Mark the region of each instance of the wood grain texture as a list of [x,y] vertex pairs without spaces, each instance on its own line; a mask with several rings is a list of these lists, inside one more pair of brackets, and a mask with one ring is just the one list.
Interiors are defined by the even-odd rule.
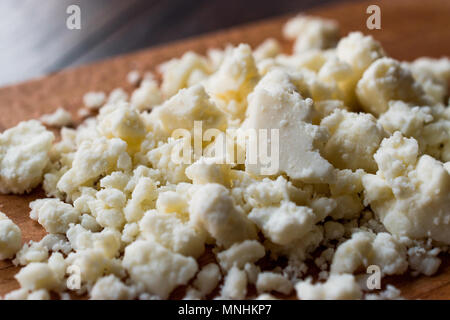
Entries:
[[[255,46],[268,37],[274,37],[281,40],[281,27],[288,17],[283,17],[260,22],[212,34],[111,59],[98,63],[56,73],[40,79],[0,89],[0,130],[16,125],[20,121],[37,117],[44,113],[52,111],[61,105],[68,109],[76,116],[76,110],[82,106],[82,97],[85,92],[92,90],[100,90],[109,91],[116,87],[123,87],[129,91],[133,89],[125,82],[126,74],[132,69],[151,70],[158,64],[170,58],[179,56],[187,50],[193,50],[202,54],[210,47],[223,47],[227,43],[237,44],[243,41]],[[312,10],[307,13],[335,19],[340,23],[343,36],[351,30],[360,30],[371,34],[381,42],[390,56],[403,60],[409,60],[422,56],[438,57],[450,54],[450,29],[448,23],[450,15],[450,0],[389,0],[376,2],[381,6],[382,18],[382,30],[368,31],[365,26],[365,11],[370,2],[353,2]],[[391,277],[386,281],[396,284],[401,290],[404,297],[412,299],[450,299],[450,263],[447,255],[438,273],[432,277],[420,277],[414,278],[409,276]],[[36,190],[28,196],[0,195],[0,209],[19,225],[23,232],[23,241],[38,240],[44,235],[44,231],[39,225],[28,218],[29,211],[28,202],[44,195],[41,190]],[[19,286],[12,276],[19,270],[8,261],[2,261],[0,265],[0,296]],[[283,40],[284,50],[290,50],[291,44]]]

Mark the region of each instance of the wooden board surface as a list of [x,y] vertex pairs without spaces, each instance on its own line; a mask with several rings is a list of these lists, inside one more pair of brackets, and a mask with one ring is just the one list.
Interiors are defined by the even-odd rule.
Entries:
[[[82,105],[82,97],[85,92],[93,90],[109,91],[117,87],[123,87],[129,92],[133,89],[125,80],[128,72],[135,69],[143,71],[151,70],[160,63],[170,58],[179,56],[189,49],[204,54],[208,48],[223,47],[227,43],[237,44],[243,42],[255,46],[268,37],[274,37],[281,40],[281,28],[287,16],[231,29],[208,35],[111,59],[98,63],[56,73],[43,78],[10,87],[0,88],[0,131],[8,128],[23,120],[35,118],[45,113],[53,111],[59,106],[63,106],[76,116],[76,112]],[[373,2],[349,2],[308,11],[308,13],[337,20],[340,24],[343,35],[355,29],[367,34],[371,34],[382,43],[388,55],[401,60],[410,60],[422,56],[438,57],[450,55],[450,0],[388,0],[375,2],[381,7],[382,25],[380,30],[370,31],[366,29],[366,7]],[[421,277],[415,278],[408,276],[394,277],[387,280],[400,288],[404,297],[412,299],[450,299],[450,263],[448,257],[443,257],[443,263],[437,275],[430,277]],[[26,196],[0,195],[0,209],[22,228],[24,241],[41,239],[45,233],[42,228],[28,217],[29,213],[28,202],[45,195],[39,189]],[[18,287],[18,283],[14,279],[14,274],[19,270],[8,261],[0,261],[0,296]],[[290,51],[291,43],[282,41],[284,49]]]

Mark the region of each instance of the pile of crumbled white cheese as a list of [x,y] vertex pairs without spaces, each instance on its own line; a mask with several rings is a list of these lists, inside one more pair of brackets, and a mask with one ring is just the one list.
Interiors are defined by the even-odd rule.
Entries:
[[[0,259],[13,259],[14,264],[23,266],[15,277],[22,287],[6,295],[4,299],[49,299],[51,291],[66,299],[70,293],[86,294],[93,299],[168,299],[176,288],[184,285],[185,299],[238,299],[251,298],[268,299],[296,294],[301,299],[390,299],[399,297],[399,291],[390,285],[384,291],[369,288],[366,283],[368,267],[377,266],[381,277],[406,273],[432,275],[438,270],[441,261],[438,255],[447,252],[450,244],[450,110],[448,97],[450,59],[421,58],[409,63],[390,59],[377,41],[356,31],[340,39],[336,22],[298,15],[285,25],[284,36],[295,41],[293,55],[282,54],[280,43],[270,38],[254,50],[245,44],[209,50],[205,57],[191,52],[160,65],[161,84],[150,73],[143,77],[136,70],[128,75],[128,81],[138,86],[130,96],[120,88],[110,93],[92,92],[84,96],[85,108],[79,113],[87,118],[77,129],[62,127],[60,141],[37,120],[26,121],[0,134],[0,192],[7,194],[24,194],[41,184],[48,198],[30,202],[30,216],[49,233],[40,241],[21,244],[21,230],[5,215],[0,213]],[[251,163],[246,141],[232,140],[231,148],[220,156],[211,152],[234,130],[277,130],[278,164],[269,174],[262,174],[263,160]],[[42,117],[41,122],[53,126],[65,126],[73,122],[66,110],[60,109],[55,114]],[[200,122],[203,132],[215,132],[214,136],[199,141],[177,137],[178,132],[195,134]],[[191,162],[176,161],[174,157],[186,144],[201,153],[188,158]],[[230,149],[244,152],[244,161],[238,162]],[[215,258],[200,266],[198,258],[205,255]]]

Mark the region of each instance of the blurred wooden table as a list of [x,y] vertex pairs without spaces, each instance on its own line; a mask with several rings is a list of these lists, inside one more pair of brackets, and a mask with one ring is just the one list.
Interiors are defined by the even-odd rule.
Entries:
[[[337,0],[203,0],[92,0],[0,0],[0,42],[2,49],[0,53],[0,86],[28,79],[68,67],[188,37],[203,33],[226,28],[251,21],[302,10]],[[66,26],[67,15],[66,10],[70,4],[79,4],[81,11],[81,30],[69,30]]]

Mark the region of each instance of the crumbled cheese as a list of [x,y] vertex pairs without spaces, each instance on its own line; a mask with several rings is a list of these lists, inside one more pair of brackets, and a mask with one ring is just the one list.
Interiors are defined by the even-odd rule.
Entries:
[[108,275],[97,280],[91,292],[91,300],[128,300],[133,299],[136,295],[136,290],[133,288],[126,285],[119,279],[113,275]]
[[[315,147],[326,142],[327,135],[321,128],[310,123],[313,110],[313,101],[309,99],[303,99],[289,75],[279,70],[275,70],[264,76],[249,97],[249,104],[244,129],[250,129],[258,132],[262,129],[267,131],[265,135],[270,136],[273,130],[278,130],[278,141],[272,141],[269,145],[270,150],[275,151],[278,162],[266,164],[263,159],[257,159],[256,164],[247,160],[246,170],[257,175],[272,175],[284,172],[293,179],[300,179],[315,182],[324,182],[332,179],[332,166],[323,158]],[[294,146],[291,141],[297,141]]]
[[379,42],[375,41],[371,36],[365,36],[360,32],[352,32],[340,40],[336,48],[336,53],[339,59],[349,64],[353,69],[356,78],[360,78],[366,69],[375,61],[385,56],[385,53]]
[[0,260],[3,260],[11,258],[20,250],[22,243],[22,234],[20,228],[9,219],[4,213],[0,212]]
[[106,94],[103,92],[96,92],[92,91],[87,93],[83,96],[83,101],[86,108],[93,110],[99,109],[105,102],[106,100]]
[[113,90],[112,90],[109,95],[107,100],[107,104],[114,104],[120,102],[125,102],[128,98],[128,94],[121,88],[117,88]]
[[425,107],[412,107],[402,101],[392,101],[389,105],[388,111],[381,115],[378,121],[388,132],[392,134],[396,131],[400,131],[405,137],[412,137],[418,141],[420,150],[425,153],[432,156],[437,159],[445,162],[449,160],[450,154],[447,150],[450,150],[450,116],[445,114],[446,109],[441,106]]
[[448,94],[448,85],[450,81],[450,59],[446,57],[436,59],[421,57],[412,62],[409,66],[414,77],[422,86],[426,94],[436,103],[445,103],[444,99]]
[[174,96],[159,107],[152,111],[154,118],[168,135],[172,134],[175,129],[182,129],[193,130],[194,126],[194,121],[200,121],[202,125],[202,129],[206,130],[210,128],[214,128],[220,130],[224,129],[226,125],[226,121],[225,114],[215,106],[201,85],[195,85],[189,88],[181,90]]
[[323,283],[312,284],[311,279],[298,282],[295,286],[298,298],[304,300],[344,300],[359,299],[362,297],[362,293],[361,289],[355,280],[354,276],[347,274],[341,275],[331,275],[327,281]]
[[16,265],[26,265],[32,262],[42,262],[47,260],[49,255],[49,249],[40,242],[29,241],[29,243],[25,243],[22,247],[17,253],[15,258],[12,262]]
[[79,222],[80,212],[72,206],[63,202],[58,199],[39,199],[30,203],[31,212],[30,213],[30,217],[34,220],[38,221],[45,229],[49,233],[65,233],[68,229],[70,224]]
[[218,71],[212,75],[207,84],[207,91],[217,103],[220,108],[231,115],[233,118],[240,119],[244,118],[247,101],[247,96],[253,89],[259,79],[259,75],[252,53],[251,48],[247,45],[242,44],[233,49],[231,53],[225,57]]
[[187,52],[179,59],[173,59],[165,63],[158,68],[162,75],[163,80],[161,86],[161,90],[165,97],[168,98],[176,94],[179,90],[187,87],[193,73],[197,70],[204,73],[208,73],[208,67],[205,59],[197,54],[192,52]]
[[283,294],[288,295],[292,291],[293,287],[292,283],[286,278],[283,275],[271,272],[263,272],[258,275],[256,284],[256,288],[258,293],[275,291]]
[[58,182],[57,187],[60,191],[70,194],[75,191],[81,186],[92,184],[98,178],[115,170],[125,170],[130,169],[131,163],[130,157],[126,152],[127,144],[123,140],[116,138],[111,139],[101,138],[94,141],[86,141],[82,142],[74,156],[72,167],[61,178]]
[[42,181],[45,168],[50,161],[49,154],[54,138],[54,134],[48,131],[36,120],[29,120],[31,121],[21,122],[15,127],[7,130],[0,134],[0,193],[11,193],[20,194],[31,191],[35,187]]
[[231,165],[219,163],[221,161],[216,158],[200,158],[200,159],[188,167],[187,167],[185,172],[187,177],[193,181],[193,184],[199,184],[216,183],[221,184],[227,187],[231,185],[231,174],[230,170]]
[[335,46],[339,38],[339,28],[337,23],[333,20],[315,18],[302,15],[298,15],[298,16],[288,21],[284,27],[283,34],[286,38],[295,39],[294,52],[301,52],[313,49],[327,49]]
[[211,263],[204,266],[197,275],[196,279],[193,282],[193,286],[200,292],[203,297],[209,294],[216,288],[220,281],[222,277],[219,267],[215,263]]
[[132,85],[137,85],[141,79],[141,75],[139,71],[137,70],[133,70],[128,73],[126,79],[127,77],[127,82]]
[[275,243],[283,245],[286,245],[300,239],[311,230],[315,222],[315,216],[312,209],[304,206],[297,206],[291,202],[283,202],[280,207],[273,207],[255,208],[250,212],[249,217],[262,231],[265,236]]
[[274,38],[271,38],[267,39],[256,48],[253,52],[254,57],[257,62],[262,60],[276,57],[277,55],[281,53],[281,46],[279,42],[275,39]]
[[245,271],[241,270],[236,267],[232,267],[229,271],[226,277],[223,285],[221,291],[221,299],[234,299],[239,300],[244,299],[247,293],[247,277]]
[[408,266],[406,248],[389,233],[382,232],[376,235],[365,231],[361,231],[353,234],[351,239],[345,242],[337,248],[331,267],[331,273],[352,273],[356,271],[362,266],[366,268],[371,265],[377,265],[383,274],[391,275],[394,274],[401,274],[405,272]]
[[265,256],[265,249],[258,241],[254,240],[247,240],[240,243],[235,244],[226,250],[216,254],[220,265],[224,270],[228,270],[235,266],[241,269],[248,263],[253,263]]
[[196,191],[190,203],[190,213],[193,224],[201,230],[205,230],[216,240],[218,245],[229,247],[235,243],[240,242],[244,240],[256,238],[256,229],[254,225],[239,208],[234,205],[233,200],[226,188],[218,184],[206,184]]
[[46,289],[50,290],[58,287],[58,280],[53,271],[47,263],[33,262],[26,266],[21,269],[15,276],[15,277],[21,286],[23,288],[31,290]]
[[376,172],[377,166],[372,156],[377,150],[382,140],[387,134],[372,115],[368,114],[359,114],[337,109],[330,115],[321,121],[321,126],[326,127],[330,133],[330,137],[323,149],[323,154],[325,158],[337,168],[354,170],[361,169],[371,173]]
[[81,280],[82,284],[92,285],[99,278],[109,274],[114,274],[118,276],[124,276],[124,271],[122,268],[120,260],[114,259],[105,255],[104,250],[95,248],[91,248],[87,249],[83,249],[70,253],[66,259],[67,269],[73,268],[77,273]]
[[399,100],[418,105],[426,105],[428,101],[422,88],[419,83],[415,81],[410,71],[402,66],[398,61],[390,58],[382,58],[377,60],[364,72],[363,76],[357,85],[356,92],[358,98],[361,105],[365,111],[378,115],[383,113],[388,110],[388,103],[392,100]]
[[206,238],[204,233],[196,229],[190,224],[184,222],[177,218],[176,214],[170,213],[161,213],[151,210],[146,212],[144,216],[139,223],[140,229],[140,233],[144,239],[155,241],[174,252],[182,254],[186,256],[191,256],[197,258],[203,254],[205,247],[204,245]]
[[383,140],[380,148],[374,156],[379,168],[376,175],[368,174],[363,177],[363,183],[365,190],[365,202],[370,205],[388,231],[399,236],[405,236],[415,239],[431,238],[450,245],[450,175],[441,162],[427,155],[423,155],[419,157],[417,141],[412,138],[404,138],[400,132],[396,132],[390,138]]
[[[120,87],[108,93],[90,92],[83,96],[85,120],[76,128],[61,128],[59,141],[36,120],[26,121],[0,134],[0,192],[23,194],[42,184],[46,197],[30,202],[30,218],[42,225],[48,234],[41,240],[22,243],[21,230],[5,215],[0,212],[0,259],[11,259],[15,266],[24,266],[15,276],[22,288],[6,294],[5,299],[46,300],[57,294],[67,300],[74,293],[93,299],[166,299],[184,290],[184,299],[276,299],[270,293],[292,295],[294,286],[299,299],[399,299],[400,291],[388,284],[383,291],[367,292],[368,266],[377,265],[384,276],[404,273],[434,275],[441,265],[440,254],[448,251],[450,228],[450,108],[447,101],[450,76],[450,59],[421,58],[411,62],[399,62],[387,57],[381,45],[371,37],[356,31],[339,40],[339,27],[334,21],[299,15],[288,22],[282,33],[294,42],[293,54],[283,53],[284,43],[269,38],[253,50],[246,44],[208,50],[206,56],[190,52],[158,66],[162,82],[150,72],[132,70],[127,76],[131,95]],[[40,119],[48,125],[59,127],[72,123],[70,114],[61,109]],[[318,272],[316,284],[312,282],[310,265]]]
[[345,232],[344,227],[341,223],[336,222],[332,221],[329,221],[324,224],[325,236],[325,238],[329,240],[336,240],[341,239],[344,235]]
[[164,299],[168,297],[171,291],[177,286],[186,284],[195,274],[198,269],[197,263],[193,258],[184,256],[170,251],[157,243],[147,240],[139,240],[134,242],[125,248],[125,254],[123,260],[123,265],[130,275],[131,279],[134,283],[143,285],[149,293],[155,294]]
[[401,299],[401,294],[400,290],[399,290],[392,285],[387,285],[385,290],[382,291],[378,294],[367,294],[365,297],[366,300],[396,300]]
[[162,95],[159,88],[157,83],[153,80],[144,80],[140,85],[140,87],[133,91],[130,101],[132,107],[140,111],[149,110],[153,107],[159,104],[163,101]]
[[441,259],[437,256],[440,252],[439,248],[428,249],[423,246],[415,246],[408,249],[408,259],[410,267],[414,272],[412,274],[416,274],[420,273],[425,275],[430,276],[436,273],[438,269],[441,264]]
[[51,114],[47,114],[40,117],[40,121],[47,125],[55,127],[62,127],[71,125],[73,122],[72,115],[68,111],[63,108],[58,108],[55,112]]
[[30,291],[26,289],[21,288],[13,291],[5,295],[4,299],[7,300],[50,300],[50,295],[48,291],[49,290],[43,289],[36,290],[34,291]]

